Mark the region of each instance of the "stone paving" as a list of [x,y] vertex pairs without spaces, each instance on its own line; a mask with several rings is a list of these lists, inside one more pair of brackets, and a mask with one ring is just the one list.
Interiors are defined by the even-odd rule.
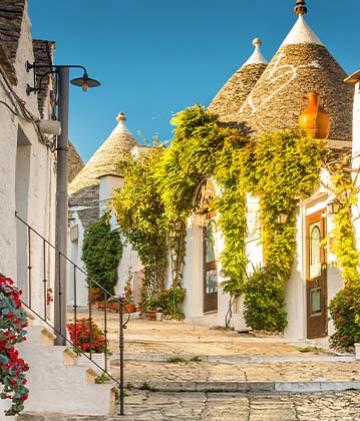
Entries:
[[[348,362],[307,362],[244,364],[224,364],[197,362],[159,363],[127,361],[125,367],[126,383],[140,387],[145,383],[155,386],[156,384],[170,382],[287,382],[340,381],[344,382],[353,381],[360,381],[360,361]],[[111,369],[113,375],[118,376],[119,372],[118,361],[113,361]]]
[[113,421],[117,420],[130,421],[169,421],[173,420],[184,421],[312,421],[360,421],[360,393],[354,392],[319,394],[274,395],[207,394],[201,393],[184,393],[180,394],[141,392],[143,393],[133,393],[126,398],[125,417],[115,417],[63,416],[59,414],[25,415],[19,417],[17,421]]
[[[181,355],[204,356],[254,356],[258,355],[265,356],[298,356],[303,355],[300,348],[313,343],[295,343],[280,336],[240,335],[232,330],[216,329],[174,321],[153,322],[146,320],[136,319],[129,322],[125,331],[126,353],[132,355],[154,355],[176,356]],[[119,322],[118,315],[114,313],[109,313],[107,326],[110,349],[114,354],[118,354]],[[92,315],[96,323],[103,328],[104,322],[102,313],[94,310]],[[85,313],[79,312],[79,317],[86,317]],[[72,313],[68,312],[68,320],[72,319]],[[312,355],[318,354],[319,351],[306,353]]]

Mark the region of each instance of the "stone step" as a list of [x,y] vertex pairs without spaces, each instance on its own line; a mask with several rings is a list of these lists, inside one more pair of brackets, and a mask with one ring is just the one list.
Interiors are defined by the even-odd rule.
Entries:
[[341,392],[356,390],[360,390],[360,381],[324,381],[302,382],[275,382],[271,381],[265,382],[247,382],[225,381],[152,381],[150,380],[146,382],[131,382],[131,389],[136,390],[146,390],[154,392],[175,393],[195,393],[197,392],[206,393],[296,393]]
[[27,339],[26,343],[40,345],[45,347],[49,347],[54,345],[54,342],[56,338],[56,336],[53,332],[49,327],[40,325],[35,325],[37,326],[29,326],[27,329],[27,333],[26,337]]
[[92,367],[77,365],[77,355],[70,349],[63,346],[53,346],[54,336],[47,327],[40,326],[32,326],[28,328],[27,340],[18,346],[19,353],[29,365],[29,372],[27,373],[28,387],[30,391],[29,398],[26,404],[26,411],[38,413],[51,412],[65,414],[88,415],[96,415],[100,416],[111,415],[115,412],[115,402],[116,388],[110,383],[96,384],[95,379],[100,374],[96,367]]

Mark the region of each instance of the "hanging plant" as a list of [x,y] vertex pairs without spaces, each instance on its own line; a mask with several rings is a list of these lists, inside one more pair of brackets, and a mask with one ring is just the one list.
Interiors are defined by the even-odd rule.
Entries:
[[27,318],[25,313],[21,307],[21,300],[20,302],[21,291],[16,288],[12,280],[6,277],[0,275],[0,383],[4,386],[0,395],[0,399],[9,399],[13,402],[11,406],[5,413],[7,416],[16,415],[23,411],[24,407],[24,403],[28,398],[29,391],[26,386],[26,371],[28,371],[28,367],[24,360],[19,357],[19,352],[15,349],[15,345],[24,341],[26,333],[24,329],[27,325]]

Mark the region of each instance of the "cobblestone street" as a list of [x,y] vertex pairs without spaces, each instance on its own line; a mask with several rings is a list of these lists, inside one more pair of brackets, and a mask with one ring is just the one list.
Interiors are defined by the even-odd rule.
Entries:
[[[125,332],[125,381],[128,388],[126,399],[126,416],[121,418],[62,417],[58,415],[48,415],[35,421],[80,421],[90,420],[97,421],[121,419],[128,421],[163,421],[180,420],[241,421],[360,421],[360,391],[350,391],[352,387],[359,387],[360,375],[360,361],[355,361],[353,354],[337,355],[327,349],[327,343],[299,342],[287,340],[280,336],[242,335],[230,330],[216,329],[170,321],[156,322],[136,319],[130,321]],[[119,376],[117,315],[111,314],[108,323],[110,344],[113,354],[111,358],[111,370],[115,378]],[[346,382],[348,391],[331,393],[330,390],[339,390],[335,382]],[[281,384],[290,384],[290,389],[272,387],[275,382]],[[99,312],[95,312],[94,318],[101,327],[102,322]],[[311,389],[317,383],[325,382],[325,388]],[[293,390],[291,394],[275,392],[275,390],[286,392]],[[321,394],[316,390],[325,390]],[[298,390],[306,392],[297,394]]]
[[133,393],[126,398],[126,417],[79,417],[63,416],[55,414],[50,415],[34,416],[27,415],[20,417],[18,421],[112,421],[116,420],[131,421],[196,421],[200,420],[209,421],[360,421],[360,392],[350,392],[331,394],[264,395],[255,395],[247,396],[243,395],[191,393],[185,394],[162,394],[147,392],[142,393]]

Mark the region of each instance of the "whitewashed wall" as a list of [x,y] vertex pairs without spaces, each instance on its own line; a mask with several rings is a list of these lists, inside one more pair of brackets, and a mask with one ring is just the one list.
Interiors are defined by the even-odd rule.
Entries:
[[[353,122],[353,136],[352,149],[353,161],[352,166],[355,171],[360,171],[360,81],[355,84],[354,97]],[[356,233],[357,248],[360,250],[360,194],[357,203],[353,210],[354,222]],[[358,184],[360,187],[360,176],[357,177]],[[353,173],[354,177],[356,177],[356,173]]]
[[[55,187],[54,156],[45,145],[39,142],[36,132],[32,124],[19,117],[14,116],[6,109],[4,105],[0,104],[0,174],[1,178],[0,189],[0,271],[16,280],[22,289],[27,290],[26,273],[23,268],[27,266],[26,254],[27,248],[26,232],[15,219],[15,211],[45,237],[51,241],[54,239],[55,217]],[[33,72],[26,73],[25,66],[25,60],[34,61],[32,46],[31,25],[25,9],[16,57],[15,65],[18,83],[14,88],[16,92],[25,102],[26,106],[35,116],[39,115],[36,94],[27,95],[25,91],[27,83],[33,85]],[[43,276],[42,255],[42,243],[34,239],[31,249],[33,287],[32,292],[32,304],[36,307],[42,307],[43,290],[42,285]],[[0,99],[7,102],[11,106],[3,84],[0,84]],[[48,101],[45,110],[50,106]]]

